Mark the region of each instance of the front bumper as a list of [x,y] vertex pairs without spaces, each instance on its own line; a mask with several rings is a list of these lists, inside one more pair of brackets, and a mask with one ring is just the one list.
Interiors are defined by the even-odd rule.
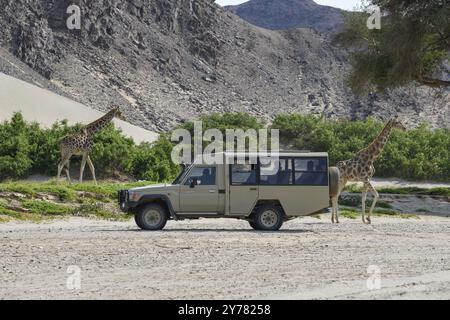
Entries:
[[125,212],[129,212],[136,207],[137,207],[138,203],[139,202],[131,201],[129,199],[129,191],[127,190],[120,190],[118,193],[118,201],[121,211]]

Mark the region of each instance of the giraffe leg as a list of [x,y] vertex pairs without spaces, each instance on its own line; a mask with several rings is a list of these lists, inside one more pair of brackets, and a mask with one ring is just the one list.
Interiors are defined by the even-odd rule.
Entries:
[[97,184],[97,182],[95,172],[95,168],[93,164],[89,155],[87,157],[87,162],[89,167],[95,184]]
[[71,155],[67,156],[67,155],[63,156],[62,156],[61,160],[58,165],[57,181],[55,182],[59,183],[62,170],[68,161],[70,161],[70,159]]
[[336,211],[335,205],[334,198],[331,198],[332,208],[331,217],[331,221],[333,225],[335,222],[335,209]]
[[80,169],[80,173],[79,182],[81,184],[83,180],[83,176],[86,163],[87,159],[87,153],[83,153],[82,158]]
[[57,174],[56,183],[59,183],[60,179],[61,172],[63,167],[62,168],[62,163],[61,161],[58,165],[58,170]]
[[338,204],[339,198],[340,196],[345,187],[346,183],[345,181],[341,180],[339,182],[339,190],[336,196],[332,199],[334,212],[334,219],[331,221],[339,224],[339,215],[338,217],[339,211],[339,202]]
[[367,189],[366,185],[364,185],[362,191],[361,199],[362,203],[362,221],[365,225],[366,221],[365,219],[366,207]]
[[378,200],[379,198],[379,194],[373,186],[373,185],[369,183],[370,189],[370,190],[374,196],[372,205],[368,214],[368,216],[367,220],[370,225],[371,222],[371,216]]
[[70,159],[69,159],[66,164],[65,169],[66,175],[68,180],[71,185],[72,183],[70,175]]
[[339,208],[338,202],[339,196],[337,196],[332,198],[333,211],[332,214],[332,223],[336,223],[339,224],[338,212]]
[[339,212],[339,206],[338,201],[339,197],[336,197],[335,200],[335,221],[338,225],[340,223],[338,214]]

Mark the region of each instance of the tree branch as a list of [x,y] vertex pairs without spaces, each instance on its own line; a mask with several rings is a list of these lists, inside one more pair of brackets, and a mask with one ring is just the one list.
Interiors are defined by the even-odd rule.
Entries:
[[431,78],[427,77],[423,77],[423,78],[419,80],[419,82],[425,85],[433,87],[450,87],[450,81],[439,79]]

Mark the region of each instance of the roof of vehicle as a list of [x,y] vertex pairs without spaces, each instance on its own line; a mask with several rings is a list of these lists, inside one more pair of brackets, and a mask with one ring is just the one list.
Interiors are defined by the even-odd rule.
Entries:
[[251,152],[244,152],[237,151],[239,152],[224,152],[223,154],[228,157],[241,156],[243,155],[248,156],[255,156],[284,157],[328,157],[328,153],[324,152],[320,152],[298,151],[281,151],[276,153],[272,153],[268,152],[269,153]]
[[241,151],[237,151],[235,152],[219,152],[214,154],[215,156],[222,154],[226,157],[232,157],[241,156],[252,157],[328,157],[328,152],[320,152],[298,151],[291,151],[285,152],[281,151],[276,153],[249,152]]

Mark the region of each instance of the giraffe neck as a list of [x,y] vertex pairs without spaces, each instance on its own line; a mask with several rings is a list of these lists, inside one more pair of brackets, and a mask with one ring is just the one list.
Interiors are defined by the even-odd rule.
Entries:
[[376,139],[371,143],[367,149],[366,149],[370,159],[374,161],[379,157],[385,146],[389,138],[392,131],[392,126],[391,122],[388,122]]
[[107,114],[95,121],[89,124],[85,127],[86,132],[90,135],[94,134],[105,127],[108,124],[112,121],[115,115],[115,110],[111,110],[111,111],[107,113]]

